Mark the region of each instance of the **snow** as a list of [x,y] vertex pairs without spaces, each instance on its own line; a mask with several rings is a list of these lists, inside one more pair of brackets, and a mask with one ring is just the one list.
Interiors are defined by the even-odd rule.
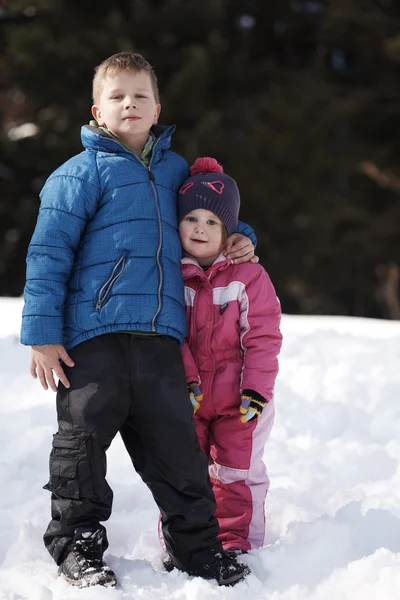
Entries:
[[251,552],[246,559],[253,572],[246,580],[232,588],[219,588],[216,584],[175,572],[163,573],[157,533],[158,512],[147,489],[135,473],[119,438],[115,440],[109,452],[108,479],[115,493],[113,514],[107,525],[110,547],[105,557],[120,579],[117,589],[99,588],[76,589],[58,577],[56,567],[42,545],[42,535],[48,521],[50,494],[42,489],[48,478],[48,457],[56,425],[54,393],[45,391],[29,376],[29,349],[20,346],[18,339],[22,301],[18,299],[0,299],[0,431],[2,447],[0,458],[0,600],[165,600],[243,600],[376,600],[399,600],[400,590],[400,323],[341,317],[309,317],[283,316],[284,342],[276,391],[277,419],[264,455],[272,483],[267,502],[268,527],[265,549]]

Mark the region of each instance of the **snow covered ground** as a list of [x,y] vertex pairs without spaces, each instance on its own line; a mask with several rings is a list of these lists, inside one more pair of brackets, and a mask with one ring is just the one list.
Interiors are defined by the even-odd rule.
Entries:
[[49,493],[41,489],[46,480],[52,434],[56,429],[54,393],[43,391],[28,373],[29,351],[18,343],[21,303],[19,299],[0,299],[0,441],[0,600],[166,600],[243,600],[398,600],[400,596],[400,323],[333,317],[283,317],[284,343],[276,392],[277,419],[265,455],[271,480],[271,490],[267,501],[268,529],[265,548],[251,553],[247,559],[253,574],[234,588],[218,588],[215,583],[191,578],[175,571],[171,574],[163,573],[156,529],[158,512],[147,489],[135,473],[118,438],[109,451],[109,481],[115,492],[114,512],[108,524],[110,545],[106,558],[119,577],[120,585],[118,589],[90,588],[81,590],[73,588],[56,576],[56,569],[42,544],[42,535],[49,517]]

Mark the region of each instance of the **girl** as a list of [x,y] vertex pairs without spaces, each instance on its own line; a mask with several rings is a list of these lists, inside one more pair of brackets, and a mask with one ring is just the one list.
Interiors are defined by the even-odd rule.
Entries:
[[221,252],[225,240],[237,227],[240,200],[239,191],[234,180],[227,176],[215,159],[203,158],[196,161],[191,170],[191,175],[181,187],[178,197],[179,232],[184,252],[181,264],[185,287],[188,332],[183,348],[184,363],[192,402],[194,406],[196,428],[201,448],[209,457],[209,473],[217,504],[216,516],[219,522],[221,539],[224,549],[239,553],[261,547],[264,541],[265,524],[264,507],[269,481],[263,461],[264,446],[268,438],[274,418],[273,391],[278,369],[277,357],[280,351],[282,337],[279,329],[281,313],[280,304],[268,275],[260,265],[248,263],[237,265],[226,259]]

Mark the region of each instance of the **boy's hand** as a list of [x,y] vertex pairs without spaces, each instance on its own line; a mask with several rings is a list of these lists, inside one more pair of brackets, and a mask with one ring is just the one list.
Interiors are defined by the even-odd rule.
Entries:
[[249,261],[253,263],[259,263],[259,257],[254,254],[254,246],[249,238],[239,233],[233,233],[228,238],[225,245],[224,252],[223,252],[227,259],[232,260],[236,264],[244,263]]
[[34,379],[39,378],[42,387],[46,390],[50,387],[53,391],[57,392],[57,387],[54,380],[53,371],[66,388],[70,388],[70,384],[59,362],[59,357],[68,367],[73,367],[75,364],[62,345],[54,344],[47,344],[49,345],[32,346],[30,368],[30,372]]

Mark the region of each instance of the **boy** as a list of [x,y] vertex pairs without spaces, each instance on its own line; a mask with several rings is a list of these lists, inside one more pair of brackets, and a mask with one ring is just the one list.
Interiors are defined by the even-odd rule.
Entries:
[[[207,460],[198,447],[179,346],[185,335],[185,309],[180,269],[181,247],[177,230],[176,193],[190,171],[184,159],[168,150],[173,127],[166,128],[156,125],[160,111],[156,78],[151,67],[141,55],[120,52],[103,62],[95,72],[92,113],[99,127],[82,127],[82,140],[85,150],[65,163],[50,176],[41,192],[41,208],[27,257],[27,277],[21,339],[23,344],[32,346],[31,374],[39,379],[43,387],[56,390],[53,372],[60,378],[57,396],[58,431],[54,436],[50,464],[50,478],[46,488],[52,492],[52,518],[44,536],[45,545],[68,582],[77,585],[116,585],[116,576],[103,561],[103,554],[108,545],[105,528],[100,523],[110,517],[113,494],[106,480],[106,451],[119,431],[136,470],[151,490],[162,516],[162,530],[169,555],[177,567],[193,575],[217,579],[220,585],[236,583],[246,575],[246,568],[222,552],[215,516],[215,501],[207,479]],[[248,240],[239,241],[236,255],[253,254]]]

